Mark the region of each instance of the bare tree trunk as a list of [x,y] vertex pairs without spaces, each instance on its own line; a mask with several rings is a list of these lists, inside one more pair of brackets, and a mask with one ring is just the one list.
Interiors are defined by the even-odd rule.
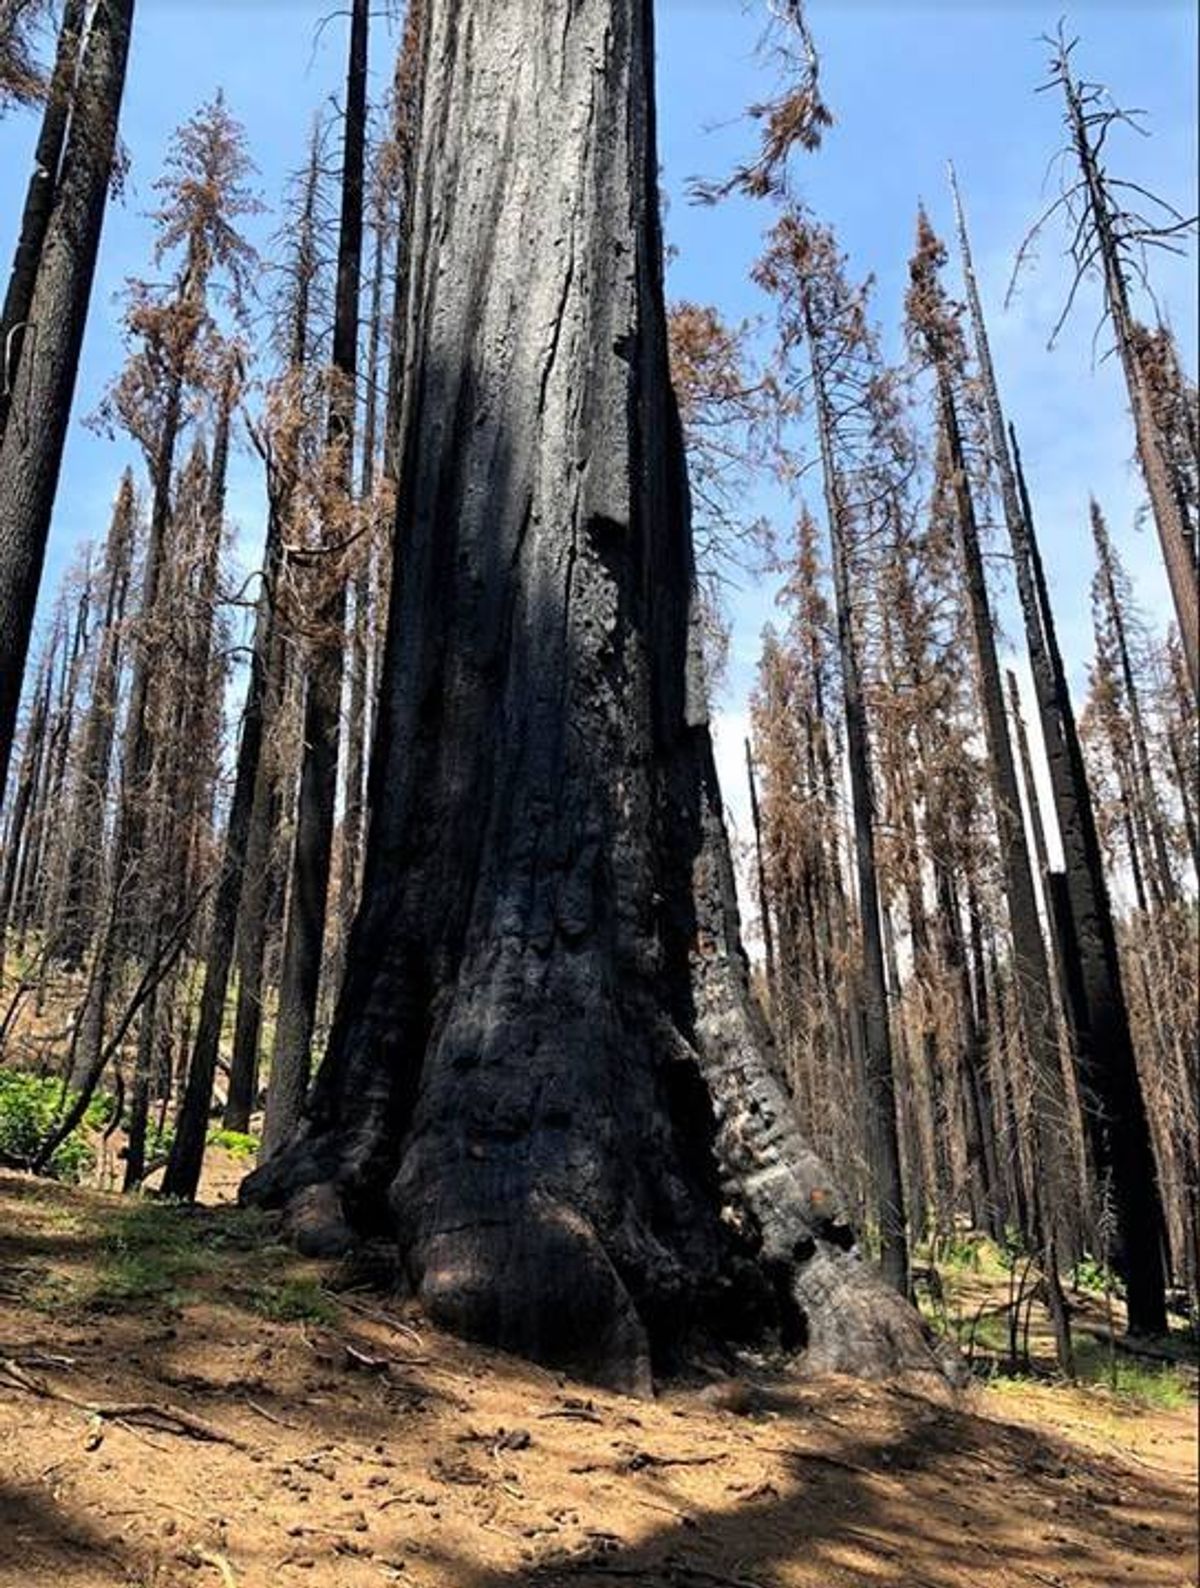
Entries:
[[777,1018],[776,1001],[777,974],[774,938],[764,864],[760,810],[750,740],[746,739],[744,745],[752,821],[754,831],[760,914],[764,950],[766,980],[772,1018]]
[[495,0],[432,0],[428,12],[397,529],[398,574],[373,764],[364,893],[330,1044],[299,1134],[246,1182],[247,1200],[287,1203],[306,1246],[344,1246],[351,1222],[395,1228],[407,1272],[432,1317],[456,1330],[634,1389],[690,1330],[738,1314],[778,1320],[815,1365],[871,1372],[929,1359],[914,1313],[858,1259],[833,1182],[801,1140],[749,992],[707,723],[681,433],[669,386],[652,108],[653,36],[647,0],[497,4]]
[[67,819],[69,770],[76,739],[75,727],[81,679],[91,646],[90,617],[95,592],[89,555],[78,603],[68,666],[60,695],[58,736],[47,800],[48,821],[53,824],[54,838],[47,846],[40,904],[40,916],[48,956],[57,938],[61,923],[67,884],[65,868],[68,856],[61,837]]
[[[304,741],[290,905],[285,936],[284,959],[263,1140],[263,1153],[269,1155],[296,1130],[307,1090],[324,943],[335,811],[347,593],[340,568],[324,571],[332,586],[316,617],[320,628],[309,659],[304,712]],[[333,355],[335,387],[330,406],[329,446],[342,449],[341,476],[347,502],[351,496],[359,297],[363,224],[369,0],[353,0],[348,73]]]
[[1060,1363],[1069,1372],[1072,1359],[1070,1337],[1058,1268],[1068,1210],[1058,1151],[1051,1143],[1050,1131],[1067,1127],[1068,1109],[1053,1020],[1051,981],[1038,910],[1003,700],[992,618],[955,400],[948,368],[943,363],[937,370],[942,424],[953,479],[959,537],[973,636],[980,702],[1011,929],[1014,976],[1023,1033],[1029,1049],[1035,1088],[1032,1122],[1046,1277]]
[[23,210],[15,255],[0,319],[0,442],[5,430],[21,352],[29,321],[35,283],[61,174],[62,158],[75,92],[77,67],[86,12],[86,0],[66,0],[31,174]]
[[[366,814],[365,789],[373,554],[368,540],[368,549],[361,555],[354,581],[353,621],[350,644],[350,692],[347,737],[345,810],[343,814],[339,900],[339,963],[343,963],[361,883],[361,863]],[[364,512],[372,511],[376,464],[378,393],[381,359],[383,259],[383,227],[376,230],[368,337],[368,359],[361,462],[360,501]]]
[[105,551],[105,606],[81,747],[76,790],[67,843],[66,887],[55,951],[66,966],[77,969],[91,942],[95,926],[102,865],[103,832],[118,704],[123,622],[133,555],[135,503],[132,474],[126,470],[119,488]]
[[1090,505],[1091,522],[1099,566],[1099,575],[1112,638],[1115,644],[1129,726],[1134,765],[1136,798],[1150,846],[1146,859],[1153,890],[1161,907],[1178,902],[1179,892],[1170,855],[1165,826],[1133,664],[1114,562],[1114,553],[1100,507],[1093,499]]
[[4,953],[14,900],[18,893],[19,863],[25,851],[28,820],[44,757],[47,721],[49,713],[52,676],[47,662],[45,677],[34,693],[3,850],[3,863],[0,867],[0,983],[3,979]]
[[279,516],[270,512],[264,560],[264,574],[257,605],[250,668],[233,793],[205,954],[205,971],[194,1044],[175,1136],[163,1180],[163,1194],[190,1199],[196,1196],[204,1154],[221,1031],[245,875],[255,795],[259,780],[275,622],[275,590],[281,551]]
[[47,826],[48,791],[52,779],[56,745],[61,729],[60,715],[50,707],[55,670],[66,639],[61,612],[50,643],[47,659],[47,692],[44,715],[39,725],[31,798],[26,827],[10,903],[11,918],[16,929],[18,949],[23,950],[27,931],[34,922],[38,885],[42,870]]
[[901,1294],[909,1291],[907,1219],[901,1169],[892,1048],[881,927],[881,907],[875,849],[876,812],[869,737],[851,598],[847,517],[834,449],[833,425],[812,311],[806,296],[803,309],[810,348],[816,411],[828,511],[839,653],[842,680],[863,961],[863,1014],[869,1130],[880,1227],[881,1267],[885,1280]]
[[58,188],[42,245],[26,334],[0,450],[0,794],[4,788],[47,539],[73,397],[115,147],[134,0],[99,0],[83,49],[77,92]]

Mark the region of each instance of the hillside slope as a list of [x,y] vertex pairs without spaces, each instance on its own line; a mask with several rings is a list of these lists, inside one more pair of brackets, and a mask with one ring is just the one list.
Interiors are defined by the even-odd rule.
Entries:
[[701,1388],[671,1388],[652,1404],[615,1397],[438,1335],[408,1313],[363,1292],[333,1294],[338,1279],[276,1245],[270,1221],[230,1209],[173,1208],[1,1174],[0,1187],[0,1583],[6,1588],[159,1588],[418,1585],[422,1588],[598,1588],[617,1581],[662,1588],[844,1588],[862,1584],[946,1588],[1044,1584],[1056,1588],[1176,1588],[1195,1583],[1196,1408],[1149,1411],[1098,1391],[1033,1386],[970,1390],[957,1399],[839,1380],[807,1381],[765,1367]]

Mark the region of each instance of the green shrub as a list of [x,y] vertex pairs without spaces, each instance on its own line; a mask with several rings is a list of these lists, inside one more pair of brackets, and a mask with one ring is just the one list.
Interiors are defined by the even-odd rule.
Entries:
[[247,1159],[256,1155],[260,1147],[260,1138],[255,1135],[222,1128],[214,1128],[208,1132],[207,1141],[208,1145],[224,1149],[237,1159]]
[[1098,1295],[1111,1295],[1124,1300],[1125,1293],[1123,1281],[1105,1264],[1090,1254],[1085,1254],[1071,1269],[1070,1286],[1077,1291],[1088,1292]]
[[1000,1267],[1007,1273],[1024,1264],[1029,1254],[1023,1237],[1019,1231],[1009,1226],[1005,1231],[1003,1243],[997,1248],[997,1256]]
[[[64,1096],[62,1082],[51,1077],[39,1077],[12,1069],[0,1068],[0,1160],[22,1166],[31,1165],[42,1144],[62,1115],[70,1101],[70,1095]],[[82,1124],[56,1149],[47,1166],[47,1171],[53,1178],[77,1184],[95,1163],[94,1153],[85,1136],[86,1129],[101,1128],[111,1113],[112,1099],[97,1098],[92,1101]]]

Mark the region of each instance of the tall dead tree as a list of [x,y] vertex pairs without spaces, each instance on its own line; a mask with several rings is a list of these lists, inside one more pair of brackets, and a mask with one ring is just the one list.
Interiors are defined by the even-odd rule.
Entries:
[[53,69],[47,87],[42,119],[18,234],[14,260],[0,316],[0,440],[4,432],[29,317],[35,283],[61,173],[61,166],[75,92],[78,61],[86,17],[86,0],[67,0],[63,10]]
[[[320,412],[313,355],[315,309],[321,300],[322,260],[319,243],[322,131],[314,127],[307,161],[289,201],[288,247],[277,311],[276,337],[281,369],[269,385],[263,422],[250,431],[265,465],[268,512],[267,541],[278,548],[276,567],[265,559],[264,571],[274,608],[263,698],[264,732],[278,728],[285,699],[290,650],[297,626],[286,609],[284,542],[296,536],[297,496]],[[263,1019],[264,969],[274,904],[281,889],[278,857],[284,750],[269,743],[260,758],[249,827],[236,934],[238,988],[229,1084],[224,1121],[226,1128],[247,1132],[258,1091],[259,1052]]]
[[40,247],[37,274],[29,300],[27,324],[0,447],[0,794],[5,784],[29,642],[79,362],[116,143],[117,123],[122,99],[134,0],[98,0],[83,46],[69,131],[54,199]]
[[771,1011],[787,1085],[811,1141],[836,1164],[856,1207],[864,1212],[870,1203],[868,1157],[863,1132],[862,1078],[852,1056],[851,1027],[858,1028],[858,993],[848,973],[854,935],[842,880],[840,779],[835,772],[835,722],[825,703],[833,694],[833,620],[822,585],[817,526],[809,511],[802,509],[796,531],[796,543],[782,597],[789,619],[784,636],[767,629],[751,706],[757,767],[761,773],[764,864],[776,925],[776,998]]
[[[1103,154],[1106,141],[1119,124],[1136,125],[1136,113],[1120,110],[1103,86],[1077,78],[1070,59],[1079,40],[1068,41],[1060,27],[1057,37],[1045,39],[1051,47],[1049,84],[1061,88],[1070,150],[1077,174],[1029,233],[1018,255],[1014,279],[1035,236],[1055,212],[1064,210],[1071,230],[1070,253],[1075,273],[1068,299],[1051,336],[1053,342],[1086,275],[1098,273],[1103,282],[1105,309],[1125,379],[1134,425],[1137,454],[1156,525],[1193,690],[1200,697],[1200,612],[1197,577],[1198,531],[1195,485],[1195,418],[1184,419],[1184,429],[1192,432],[1183,457],[1178,451],[1179,433],[1171,417],[1175,404],[1163,401],[1164,346],[1177,371],[1177,355],[1166,327],[1151,331],[1137,321],[1132,306],[1131,281],[1148,287],[1147,254],[1153,247],[1175,251],[1197,223],[1137,184],[1110,175]],[[1149,216],[1130,207],[1140,202],[1150,206]]]
[[426,14],[399,481],[396,579],[373,768],[364,891],[330,1043],[300,1130],[242,1188],[247,1201],[284,1203],[307,1247],[342,1248],[356,1227],[394,1230],[409,1278],[431,1316],[455,1330],[634,1389],[689,1331],[741,1316],[775,1323],[820,1366],[871,1371],[929,1358],[913,1312],[862,1263],[830,1177],[802,1142],[749,991],[707,723],[680,429],[669,385],[654,137],[652,8],[647,0],[430,0]]
[[[896,1096],[876,849],[877,810],[863,679],[861,620],[851,595],[861,573],[862,548],[877,520],[873,517],[887,497],[886,422],[882,422],[883,393],[877,352],[866,320],[862,294],[849,289],[832,235],[793,210],[778,223],[755,277],[775,295],[779,305],[781,358],[785,380],[808,391],[818,436],[828,517],[863,954],[862,972],[867,1105],[871,1113],[871,1148],[877,1188],[882,1268],[886,1279],[903,1294],[909,1289],[907,1225],[897,1122]],[[805,375],[794,367],[801,348],[808,354]]]
[[1094,1169],[1115,1210],[1120,1262],[1126,1273],[1130,1329],[1157,1334],[1166,1327],[1160,1244],[1146,1233],[1162,1227],[1162,1211],[1147,1120],[1129,1024],[1111,905],[1085,765],[1014,430],[1006,429],[962,204],[951,169],[961,256],[988,425],[991,457],[996,468],[1022,612],[1056,818],[1063,851],[1073,953],[1067,970],[1077,995],[1070,999],[1072,1032],[1079,1070],[1084,1120]]
[[0,865],[0,980],[3,973],[6,943],[14,902],[20,894],[19,880],[21,865],[28,848],[27,829],[44,760],[53,681],[51,656],[47,656],[32,696],[14,793],[11,803]]
[[104,604],[88,707],[81,739],[76,785],[66,838],[66,887],[54,950],[66,966],[77,968],[90,944],[95,926],[103,857],[104,819],[116,731],[124,615],[131,573],[136,525],[136,501],[132,473],[128,469],[121,479],[106,542],[103,582]]
[[1125,573],[1110,538],[1100,505],[1092,498],[1089,511],[1098,565],[1092,593],[1098,617],[1097,640],[1109,653],[1116,670],[1128,731],[1133,764],[1129,769],[1133,782],[1135,819],[1146,838],[1148,851],[1142,859],[1155,901],[1162,906],[1177,901],[1179,893],[1144,710],[1137,678],[1127,609],[1131,604]]
[[[346,612],[346,586],[337,543],[346,536],[349,511],[327,528],[323,591],[315,615],[316,630],[307,660],[301,776],[276,1029],[263,1138],[263,1153],[270,1154],[294,1132],[308,1086],[325,936],[337,789]],[[353,0],[348,59],[328,442],[332,472],[330,503],[351,504],[364,206],[369,0]]]
[[163,1180],[164,1194],[190,1199],[195,1197],[201,1172],[245,871],[255,795],[261,762],[276,619],[276,587],[281,550],[279,517],[269,512],[262,583],[257,603],[245,705],[243,710],[234,786],[206,946],[204,980],[186,1088],[177,1118],[176,1131]]
[[1071,1201],[1061,1170],[1063,1155],[1050,1133],[1067,1128],[1068,1115],[1063,1074],[1054,1025],[1052,986],[1023,821],[1002,690],[992,614],[960,420],[957,387],[966,359],[961,329],[939,279],[946,253],[922,209],[918,217],[916,250],[911,261],[907,309],[912,344],[934,373],[939,428],[954,497],[962,568],[973,639],[976,675],[1011,931],[1014,976],[1022,1029],[1034,1075],[1035,1097],[1031,1111],[1045,1271],[1060,1363],[1069,1372],[1072,1359],[1069,1325],[1057,1266],[1070,1244],[1065,1234]]

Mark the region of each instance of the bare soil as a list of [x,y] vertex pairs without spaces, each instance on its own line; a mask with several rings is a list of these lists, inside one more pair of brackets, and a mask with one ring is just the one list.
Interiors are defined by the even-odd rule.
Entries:
[[656,1588],[955,1588],[1042,1584],[1057,1588],[1176,1588],[1196,1584],[1197,1411],[1148,1409],[1098,1390],[1029,1383],[951,1393],[801,1376],[747,1365],[741,1377],[666,1391],[654,1403],[623,1399],[444,1337],[403,1306],[366,1291],[330,1293],[346,1276],[300,1261],[277,1244],[270,1222],[225,1208],[173,1209],[0,1173],[0,1583],[5,1588],[152,1588],[362,1588],[387,1582],[423,1588],[602,1588],[621,1582]]

